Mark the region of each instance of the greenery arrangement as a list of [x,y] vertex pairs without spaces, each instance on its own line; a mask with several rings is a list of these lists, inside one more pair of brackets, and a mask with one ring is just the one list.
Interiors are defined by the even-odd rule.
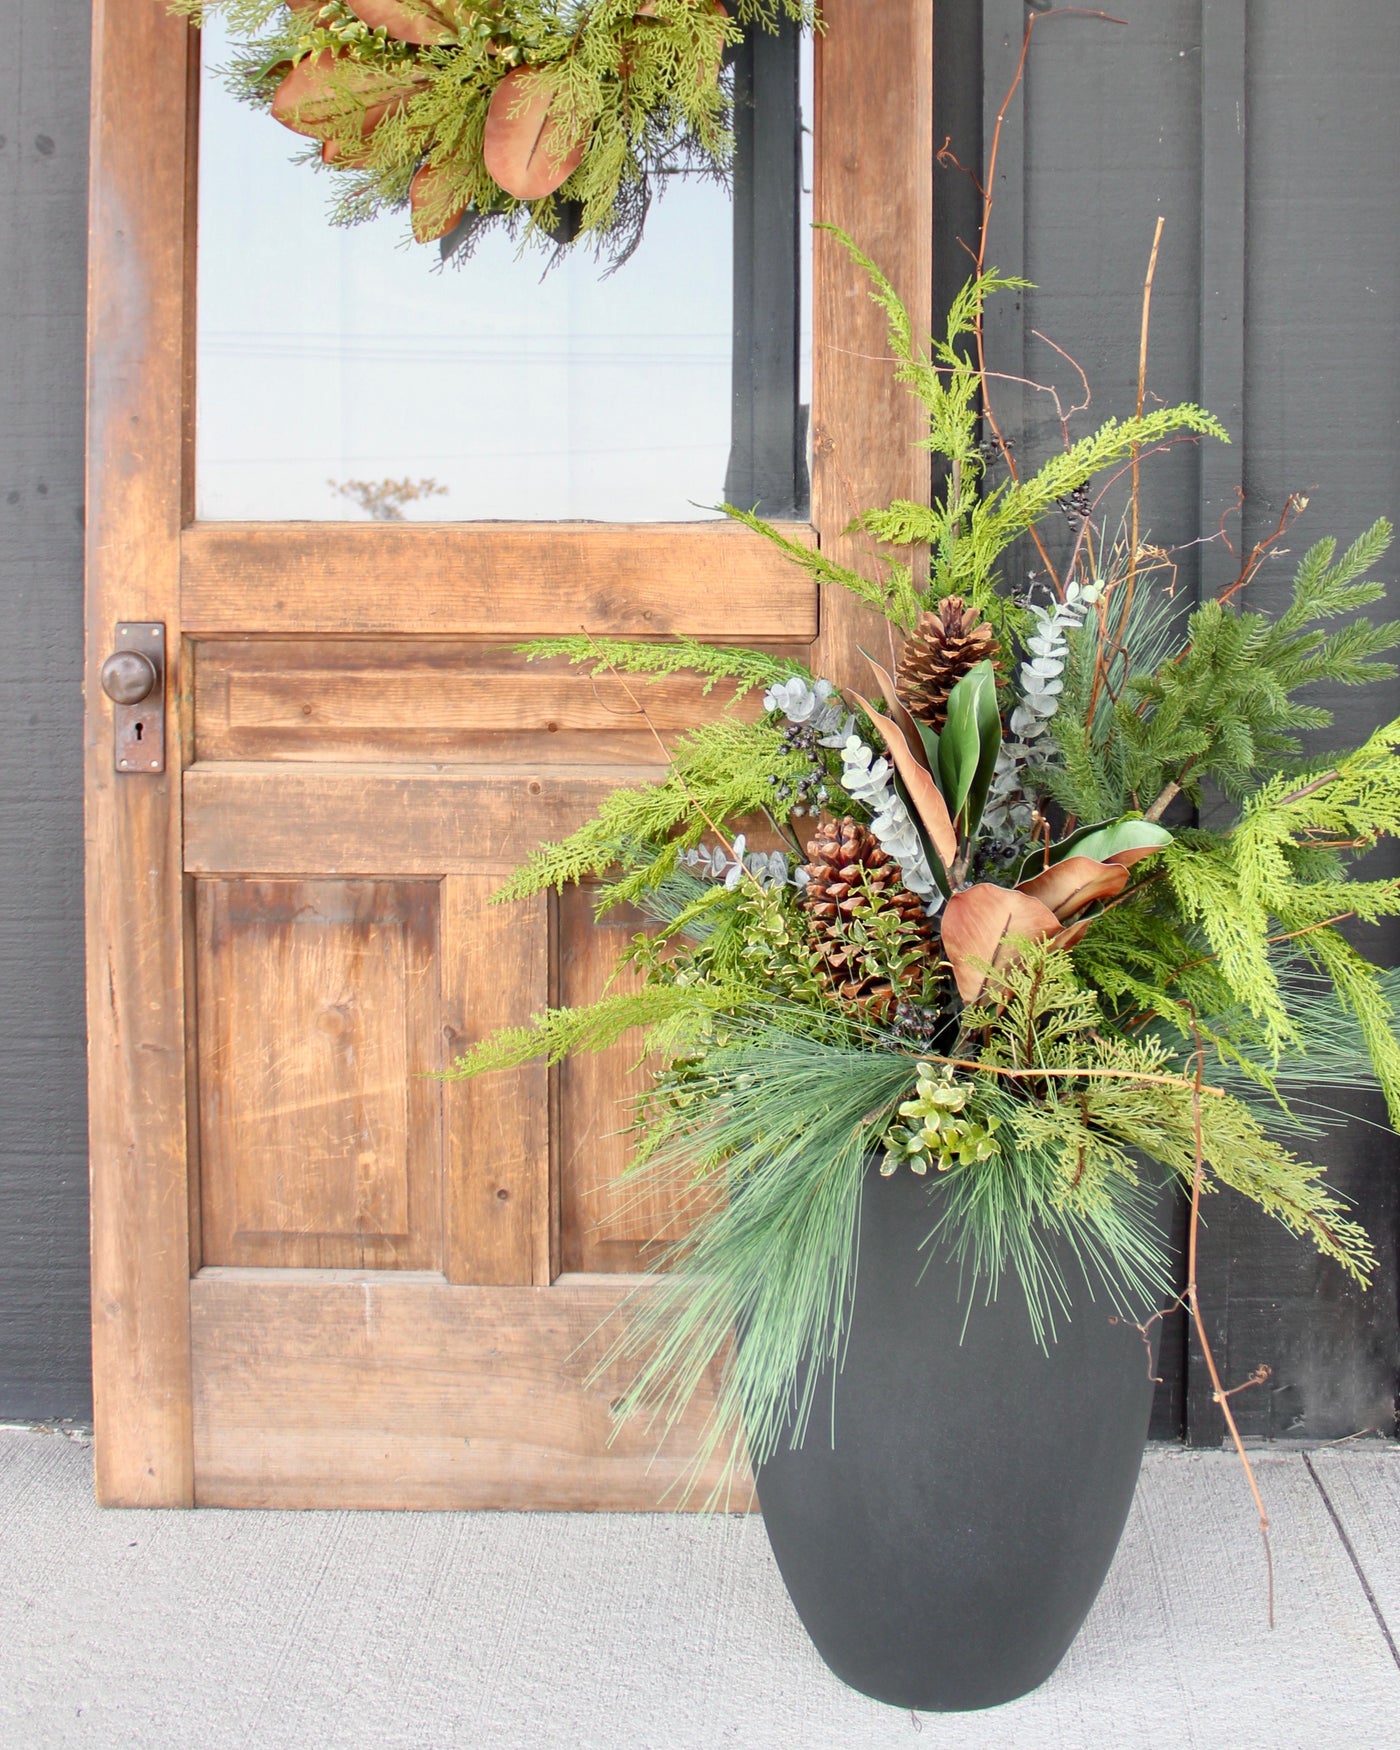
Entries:
[[227,75],[234,92],[312,142],[308,156],[337,171],[342,184],[332,218],[354,224],[386,208],[408,208],[417,241],[442,240],[443,254],[466,254],[491,225],[555,248],[584,236],[616,264],[636,249],[651,200],[672,174],[726,175],[732,151],[731,96],[724,56],[750,26],[775,31],[782,16],[815,26],[814,0],[612,0],[172,0],[175,9],[200,21],[220,11],[239,45]]
[[[1380,521],[1343,553],[1321,540],[1301,557],[1287,606],[1275,617],[1241,606],[1240,591],[1279,542],[1257,547],[1230,588],[1188,611],[1172,600],[1167,560],[1137,536],[1136,512],[1114,531],[1093,514],[1147,445],[1226,434],[1193,404],[1108,421],[1023,478],[980,440],[980,328],[985,300],[1010,282],[979,272],[955,303],[943,339],[922,348],[890,283],[844,238],[886,312],[898,374],[923,405],[944,484],[931,506],[899,502],[858,518],[875,542],[928,551],[927,581],[902,559],[861,575],[728,506],[822,582],[880,608],[890,626],[891,666],[870,659],[867,691],[842,691],[789,658],[692,642],[553,638],[521,647],[623,677],[693,670],[742,699],[762,690],[762,713],[730,709],[678,739],[661,782],[615,793],[573,837],[537,851],[499,898],[606,875],[601,907],[629,900],[656,921],[628,950],[641,985],[489,1039],[455,1066],[461,1076],[608,1046],[639,1028],[657,1070],[635,1117],[637,1186],[700,1214],[666,1251],[657,1284],[638,1295],[609,1355],[636,1370],[621,1409],[671,1420],[716,1369],[720,1393],[701,1467],[719,1450],[763,1460],[788,1426],[805,1359],[839,1357],[865,1163],[927,1177],[930,1229],[963,1258],[970,1302],[1017,1282],[1041,1341],[1051,1341],[1064,1294],[1046,1239],[1067,1236],[1092,1282],[1139,1321],[1169,1292],[1143,1161],[1202,1195],[1233,1186],[1363,1281],[1374,1262],[1367,1239],[1298,1148],[1333,1121],[1326,1089],[1377,1084],[1400,1119],[1395,976],[1372,966],[1340,926],[1400,914],[1400,880],[1362,878],[1355,862],[1400,827],[1400,720],[1349,751],[1309,758],[1297,735],[1331,721],[1305,689],[1390,677],[1400,626],[1364,617],[1383,589],[1368,578],[1392,535]],[[1015,538],[1063,515],[1068,553],[1029,594],[999,588],[998,569]],[[1232,805],[1228,823],[1199,825],[1194,806],[1209,794]]]

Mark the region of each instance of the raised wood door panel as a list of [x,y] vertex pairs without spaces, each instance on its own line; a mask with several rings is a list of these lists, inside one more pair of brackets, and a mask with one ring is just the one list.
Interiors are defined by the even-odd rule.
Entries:
[[207,1264],[434,1270],[442,1269],[442,1089],[420,1072],[439,1058],[442,1036],[440,883],[420,880],[257,879],[206,878],[195,882],[197,1099],[202,1258]]
[[[657,1461],[646,1429],[609,1439],[618,1378],[591,1376],[614,1312],[657,1242],[682,1230],[688,1211],[637,1199],[624,1183],[626,1099],[647,1074],[632,1045],[552,1073],[538,1064],[468,1084],[444,1084],[431,1073],[491,1030],[600,990],[635,917],[595,925],[587,892],[494,906],[489,896],[536,843],[571,831],[616,785],[657,775],[657,744],[718,707],[685,677],[641,689],[650,726],[616,678],[523,662],[508,646],[536,633],[685,634],[804,652],[840,676],[861,633],[846,601],[820,604],[805,577],[750,532],[728,525],[189,524],[192,37],[158,7],[97,0],[92,224],[89,659],[94,676],[118,618],[163,620],[171,645],[167,774],[137,782],[111,773],[109,708],[89,679],[89,933],[98,1489],[109,1503],[640,1508],[669,1505],[705,1417],[703,1397]],[[817,207],[882,259],[922,320],[927,306],[930,10],[926,0],[882,0],[878,32],[855,0],[829,0],[818,66]],[[839,548],[855,501],[922,492],[912,409],[888,400],[881,319],[837,249],[818,245],[814,522],[794,532]]]
[[[248,638],[200,640],[194,647],[197,666],[194,733],[196,762],[357,761],[492,763],[507,758],[556,764],[584,753],[589,760],[642,765],[657,758],[656,738],[636,714],[635,690],[615,676],[554,664],[533,663],[492,641],[397,639],[389,665],[377,640],[320,638],[311,652],[304,640]],[[647,685],[643,695],[651,725],[667,736],[692,725],[709,707],[698,680],[678,675]]]

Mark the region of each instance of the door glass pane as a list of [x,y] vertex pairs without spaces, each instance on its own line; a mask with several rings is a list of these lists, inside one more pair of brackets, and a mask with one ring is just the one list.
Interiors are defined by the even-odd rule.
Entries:
[[[390,514],[438,520],[514,519],[689,520],[708,517],[724,494],[736,433],[735,275],[734,216],[730,192],[711,183],[677,178],[653,207],[635,257],[609,277],[584,247],[544,274],[544,256],[489,235],[464,267],[439,267],[438,248],[406,242],[407,217],[393,214],[351,229],[333,227],[326,218],[334,181],[297,162],[302,142],[265,116],[234,101],[217,72],[230,54],[217,17],[204,30],[199,179],[196,503],[200,519],[333,520]],[[799,334],[789,393],[799,450],[806,444],[797,368],[805,348]],[[778,514],[802,510],[802,457],[793,502],[770,505]],[[799,208],[791,224],[805,254],[811,228]],[[396,502],[395,483],[421,486],[420,496]]]

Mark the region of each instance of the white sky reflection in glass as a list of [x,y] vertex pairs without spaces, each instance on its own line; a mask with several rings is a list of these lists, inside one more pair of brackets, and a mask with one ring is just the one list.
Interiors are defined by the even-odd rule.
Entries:
[[406,243],[407,219],[397,214],[346,230],[327,222],[331,179],[291,160],[300,148],[294,135],[229,96],[217,71],[228,51],[217,19],[205,31],[200,127],[196,514],[203,520],[341,520],[368,514],[335,489],[344,481],[428,480],[445,489],[404,507],[408,518],[644,521],[705,519],[722,496],[731,424],[732,219],[728,193],[713,185],[677,178],[652,208],[642,246],[630,262],[606,280],[590,252],[579,250],[542,278],[542,256],[489,236],[465,267],[437,270],[437,247]]

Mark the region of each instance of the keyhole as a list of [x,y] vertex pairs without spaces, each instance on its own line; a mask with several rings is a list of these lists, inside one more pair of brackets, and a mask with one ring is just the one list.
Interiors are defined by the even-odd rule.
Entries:
[[139,743],[143,738],[143,734],[144,726],[142,722],[138,720],[134,726],[135,738]]

